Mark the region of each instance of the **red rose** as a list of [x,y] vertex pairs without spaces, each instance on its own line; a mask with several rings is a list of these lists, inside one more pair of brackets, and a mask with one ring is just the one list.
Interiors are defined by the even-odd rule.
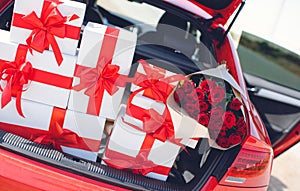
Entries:
[[199,102],[200,101],[204,101],[205,99],[205,94],[203,90],[199,88],[196,88],[196,93],[198,97]]
[[189,115],[195,119],[197,119],[197,117],[199,113],[199,107],[198,109],[197,104],[187,103],[184,105],[184,108],[187,112]]
[[211,119],[216,120],[220,120],[222,117],[224,113],[224,109],[221,107],[213,107],[210,112]]
[[233,112],[228,111],[226,112],[225,113],[222,118],[223,120],[223,122],[226,127],[230,129],[234,126],[236,125],[236,118]]
[[217,105],[219,103],[224,100],[225,96],[225,92],[224,88],[220,86],[217,86],[212,89],[211,90],[211,91],[208,97],[209,102],[213,105]]
[[230,147],[230,143],[228,139],[229,138],[224,137],[220,137],[222,136],[218,137],[216,141],[218,145],[224,148],[226,148]]
[[246,134],[247,130],[247,126],[244,120],[244,117],[239,117],[239,118],[236,125],[237,126],[237,130],[236,132],[243,136]]
[[195,86],[193,82],[191,81],[185,81],[181,88],[183,89],[185,93],[191,93],[195,88]]
[[199,101],[199,104],[200,112],[204,112],[208,110],[209,108],[209,104],[207,102],[203,101]]
[[209,116],[207,114],[201,113],[198,115],[198,122],[203,125],[207,127],[209,122]]
[[200,82],[202,83],[199,84],[200,90],[201,88],[204,92],[209,93],[211,89],[215,87],[216,85],[217,84],[213,81],[207,79]]
[[235,98],[234,97],[230,103],[230,104],[229,108],[232,110],[233,110],[237,111],[240,110],[242,103],[238,100],[240,99]]
[[235,133],[233,135],[232,133],[229,137],[229,142],[233,145],[235,145],[241,143],[242,140],[240,135]]
[[227,127],[223,125],[219,131],[219,136],[226,137],[227,135]]

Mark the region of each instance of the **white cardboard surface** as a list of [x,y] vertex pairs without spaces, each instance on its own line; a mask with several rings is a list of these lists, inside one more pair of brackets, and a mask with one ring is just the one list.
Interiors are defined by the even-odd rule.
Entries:
[[[125,114],[125,107],[122,105],[119,115],[117,119],[109,141],[106,149],[110,149],[130,156],[135,157],[139,152],[146,134],[143,132],[139,131],[132,127],[123,123],[121,119]],[[155,140],[152,148],[150,151],[148,159],[154,162],[155,164],[171,168],[180,149],[180,146],[174,144],[168,141],[164,142],[158,141],[160,140]],[[168,177],[166,176],[154,173],[150,173],[146,176],[165,181]]]
[[[22,99],[34,101],[53,106],[56,106],[62,108],[66,108],[70,93],[70,90],[33,81],[32,81],[29,86],[27,90],[22,93]],[[60,67],[56,62],[52,51],[44,51],[44,53],[42,54],[35,52],[32,56],[28,51],[27,55],[26,60],[30,62],[33,68],[59,75],[69,77],[73,77],[74,69],[75,71],[76,58],[75,56],[63,55],[64,59]],[[10,61],[14,61],[18,46],[18,44],[12,43],[8,41],[7,37],[9,32],[0,30],[0,37],[1,35],[0,44],[0,59]],[[53,79],[54,81],[57,79]]]
[[[25,100],[22,100],[22,108],[25,114],[25,118],[21,117],[17,112],[15,108],[15,99],[13,99],[11,104],[0,110],[0,122],[36,129],[47,131],[49,130],[49,128],[53,107],[46,105],[37,103]],[[101,140],[105,123],[105,119],[97,116],[93,116],[68,110],[65,117],[63,129],[68,129],[76,133],[81,137],[92,139],[100,142]],[[97,156],[97,152],[93,152],[84,150],[67,147],[63,146],[62,148],[64,152],[69,154],[90,160],[96,161]],[[1,98],[0,103],[1,105]]]
[[[175,73],[171,72],[167,70],[159,68],[161,69],[159,70],[155,67],[157,66],[153,67],[155,66],[151,64],[149,64],[150,67],[154,69],[152,70],[159,72],[159,73],[164,75],[165,77],[166,78],[172,76],[177,74]],[[138,63],[138,67],[136,73],[146,74],[146,73],[142,65]],[[137,86],[137,85],[132,83],[131,86],[130,91],[133,92],[141,88],[142,87]],[[174,82],[169,84],[173,85],[175,87],[178,83],[179,82]],[[139,93],[141,94],[144,92]]]
[[145,109],[146,110],[153,109],[159,113],[161,115],[163,114],[166,108],[166,105],[162,102],[157,101],[147,97],[143,96],[139,94],[137,94],[137,95],[133,97],[131,104],[132,104]]
[[[73,1],[63,0],[63,4],[58,5],[58,9],[63,16],[72,16],[74,13],[80,17],[78,19],[65,23],[72,26],[81,27],[83,20],[85,12],[85,4]],[[43,5],[44,0],[15,0],[14,9],[14,13],[17,13],[25,15],[29,14],[33,11],[36,12],[37,16],[40,17]],[[75,55],[78,43],[78,38],[77,40],[65,38],[64,39],[55,37],[62,53],[71,55]],[[11,41],[23,44],[26,44],[26,40],[30,34],[31,30],[19,28],[20,27],[11,26]]]
[[[78,61],[77,64],[94,68],[96,67],[105,32],[107,27],[103,25],[94,23],[88,23],[84,30],[83,36],[78,57]],[[123,29],[120,29],[119,37],[116,46],[112,62],[113,65],[119,65],[120,67],[119,73],[124,75],[128,75],[131,67],[133,57],[136,44],[136,34],[130,32]],[[118,92],[111,96],[105,91],[101,107],[99,116],[105,117],[111,119],[115,119],[121,103],[122,97],[124,93],[125,88],[119,87]],[[79,92],[71,90],[71,93],[68,108],[72,110],[86,113],[88,105],[89,97],[84,94],[85,89]],[[73,86],[78,85],[81,81],[75,77],[73,82]]]

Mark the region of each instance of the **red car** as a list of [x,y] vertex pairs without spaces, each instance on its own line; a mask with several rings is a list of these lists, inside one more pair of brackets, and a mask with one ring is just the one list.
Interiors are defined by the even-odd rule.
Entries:
[[[207,67],[204,63],[214,62],[219,63],[226,61],[227,67],[247,98],[243,98],[246,110],[247,131],[241,144],[227,150],[222,150],[211,148],[205,144],[201,144],[204,148],[197,147],[193,150],[189,150],[189,157],[182,151],[166,182],[148,178],[125,171],[118,170],[100,164],[100,157],[96,163],[69,156],[43,145],[39,145],[30,141],[5,131],[5,126],[0,122],[0,153],[0,190],[144,190],[267,190],[270,179],[273,159],[300,141],[299,97],[299,91],[287,88],[282,85],[263,80],[254,75],[246,74],[247,84],[245,81],[238,55],[228,31],[224,25],[237,8],[241,10],[245,2],[241,0],[122,0],[115,1],[109,0],[96,2],[89,0],[86,13],[85,24],[90,21],[126,28],[138,33],[138,44],[136,48],[134,60],[143,59],[156,59],[161,60],[161,67],[169,68],[174,71],[179,70],[187,74],[201,70]],[[9,30],[13,4],[13,0],[1,0],[0,5],[0,28]],[[163,26],[173,27],[179,30],[171,32]],[[172,63],[171,65],[163,66],[164,63]],[[153,16],[143,16],[149,13]],[[286,100],[296,100],[287,102]]]

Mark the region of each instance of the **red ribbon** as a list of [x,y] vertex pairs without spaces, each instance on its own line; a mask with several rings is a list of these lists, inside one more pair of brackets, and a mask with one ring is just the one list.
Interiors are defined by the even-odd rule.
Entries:
[[161,73],[156,69],[151,67],[147,62],[142,59],[138,61],[142,66],[145,72],[145,74],[140,73],[136,73],[132,83],[136,84],[137,86],[142,87],[134,92],[139,92],[144,91],[143,95],[162,102],[166,103],[166,101],[168,97],[173,90],[174,86],[173,87],[170,83],[178,81],[185,80],[186,78],[181,74],[177,74],[169,77],[165,77],[165,74]]
[[168,139],[169,140],[174,140],[174,129],[172,121],[168,110],[166,109],[162,115],[153,109],[151,109],[147,110],[138,106],[132,104],[132,100],[136,94],[134,92],[129,98],[128,103],[129,103],[126,109],[126,113],[131,116],[142,121],[143,123],[143,127],[136,127],[131,124],[129,124],[129,125],[134,127],[139,130],[141,130],[151,136],[163,142],[164,142]]
[[103,160],[108,166],[121,170],[130,170],[134,173],[139,174],[146,175],[151,172],[152,172],[164,175],[168,175],[170,171],[170,168],[168,167],[158,165],[149,160],[148,161],[148,157],[154,142],[154,139],[150,136],[146,135],[146,136],[138,154],[136,157],[132,157],[122,153],[108,149],[106,151],[105,156],[108,158]]
[[32,66],[30,62],[26,62],[26,60],[27,48],[23,46],[19,46],[18,51],[17,49],[16,57],[14,61],[8,61],[0,60],[0,68],[1,82],[6,81],[6,84],[4,88],[0,87],[1,92],[2,90],[1,103],[1,108],[4,108],[11,100],[14,95],[16,98],[16,107],[18,112],[20,116],[24,117],[22,110],[21,104],[21,100],[22,92],[25,91],[24,86],[28,84],[32,73]]
[[[30,48],[38,52],[43,53],[44,50],[48,50],[50,45],[51,46],[58,64],[59,65],[62,63],[63,59],[61,51],[59,47],[55,38],[56,37],[62,38],[66,38],[68,33],[67,30],[69,30],[65,23],[79,18],[78,16],[74,14],[70,17],[62,16],[62,15],[57,8],[58,3],[60,4],[57,0],[53,1],[45,0],[43,6],[40,19],[34,11],[27,15],[14,14],[14,18],[13,25],[18,27],[27,28],[32,30],[31,35],[25,40]],[[78,34],[78,28],[77,30],[72,27],[74,33],[77,33],[75,39],[79,39],[80,29]]]
[[[128,101],[128,105],[126,109],[126,113],[131,116],[135,118],[140,119],[143,123],[143,131],[164,143],[167,139],[176,143],[180,142],[174,139],[174,129],[170,114],[167,107],[162,116],[153,109],[147,110],[138,106],[132,104],[132,101],[135,96],[142,91],[144,91],[143,95],[151,98],[158,101],[165,103],[168,97],[173,90],[174,87],[170,83],[186,79],[183,75],[179,74],[168,77],[165,78],[165,74],[158,72],[157,68],[152,68],[147,62],[143,60],[139,60],[139,62],[142,66],[146,74],[136,73],[136,74],[132,82],[141,88],[133,92],[130,96]],[[140,130],[142,129],[136,127]]]
[[14,61],[10,61],[0,60],[0,68],[1,82],[5,81],[6,83],[4,88],[0,87],[0,91],[2,91],[1,102],[1,108],[3,108],[10,102],[12,97],[16,97],[16,107],[18,112],[20,116],[25,117],[22,110],[21,103],[22,92],[26,91],[30,87],[24,88],[24,86],[29,85],[29,81],[34,81],[66,89],[71,89],[72,83],[72,78],[51,73],[33,68],[32,67],[31,63],[26,61],[26,56],[28,51],[28,47],[24,45],[19,45],[17,49],[16,55]]
[[80,78],[80,83],[72,88],[73,90],[78,91],[85,89],[85,95],[89,96],[89,101],[87,111],[88,114],[97,115],[97,117],[100,113],[104,91],[106,91],[111,95],[115,94],[119,89],[118,87],[125,87],[127,81],[127,76],[119,74],[120,66],[116,65],[112,65],[111,61],[113,57],[119,31],[118,29],[107,27],[106,34],[103,40],[101,50],[98,59],[97,63],[96,68],[92,68],[80,65],[76,65],[75,75],[73,76]]
[[30,139],[37,143],[47,145],[51,145],[55,148],[61,151],[62,151],[61,146],[62,145],[68,145],[70,146],[79,144],[79,141],[80,137],[75,133],[67,129],[64,129],[56,122],[54,127],[50,128],[48,134],[37,135],[33,135]]
[[48,131],[36,129],[29,127],[22,126],[16,125],[0,122],[0,129],[20,136],[31,140],[37,143],[41,144],[52,145],[55,149],[61,150],[61,146],[64,146],[79,149],[95,152],[99,150],[100,145],[100,141],[86,138],[79,137],[77,134],[67,129],[63,129],[64,120],[65,118],[66,110],[54,107],[53,110]]

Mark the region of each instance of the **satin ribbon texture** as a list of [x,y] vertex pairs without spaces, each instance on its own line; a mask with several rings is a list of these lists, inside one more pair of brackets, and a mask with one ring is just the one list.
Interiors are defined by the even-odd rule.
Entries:
[[146,61],[141,59],[137,63],[141,64],[145,72],[145,74],[140,73],[136,73],[132,82],[136,85],[140,87],[140,89],[133,91],[136,92],[142,92],[143,90],[143,95],[152,99],[166,103],[166,101],[168,97],[172,91],[174,87],[169,83],[171,83],[187,79],[181,74],[177,74],[172,76],[166,77],[165,78],[165,74],[158,72],[158,70],[157,69],[153,69]]
[[99,116],[102,103],[103,95],[105,90],[111,96],[115,94],[119,89],[119,87],[125,87],[128,80],[128,76],[120,74],[119,75],[120,67],[121,66],[112,64],[112,60],[114,56],[114,51],[116,47],[118,36],[120,31],[118,29],[107,27],[102,44],[98,58],[97,63],[95,68],[93,68],[81,65],[77,65],[74,76],[80,78],[80,83],[72,88],[73,90],[78,91],[84,90],[84,94],[89,97],[89,101],[87,111],[88,114],[95,115]]
[[108,157],[102,160],[109,166],[120,170],[129,170],[137,174],[147,175],[148,173],[153,172],[164,175],[168,175],[170,169],[169,167],[161,166],[156,164],[152,161],[148,159],[150,152],[155,140],[150,136],[146,135],[146,136],[138,154],[134,157],[115,151],[108,149],[106,150],[105,157]]
[[136,97],[136,92],[129,97],[128,104],[126,109],[126,113],[130,116],[142,121],[142,127],[137,127],[133,125],[126,121],[123,122],[137,129],[138,130],[142,131],[163,142],[164,142],[168,139],[169,140],[173,140],[174,142],[174,130],[171,118],[167,109],[167,107],[164,111],[162,115],[159,113],[154,109],[146,109],[133,104],[131,103],[135,95]]
[[[17,48],[15,57],[13,61],[9,60],[0,60],[0,91],[2,91],[1,100],[1,108],[4,108],[11,101],[12,97],[16,97],[16,108],[20,116],[24,117],[21,105],[21,99],[24,91],[29,91],[31,82],[36,82],[69,90],[71,89],[72,85],[73,78],[37,69],[33,67],[29,60],[27,60],[28,46],[19,44]],[[35,93],[39,94],[39,92],[35,89]],[[37,100],[32,99],[33,102]],[[30,99],[28,96],[25,98]]]
[[21,105],[21,100],[22,92],[26,90],[25,86],[29,84],[32,73],[32,67],[31,63],[26,61],[27,48],[21,45],[18,48],[15,60],[10,62],[11,61],[8,61],[0,60],[0,64],[1,86],[3,82],[7,84],[4,87],[0,86],[0,90],[2,91],[1,102],[1,108],[3,108],[11,101],[12,97],[16,97],[16,107],[18,112],[20,116],[24,117],[24,116]]
[[147,62],[143,60],[137,61],[141,64],[146,74],[138,73],[137,72],[132,82],[141,88],[134,91],[130,96],[128,101],[128,105],[126,111],[127,114],[135,118],[139,119],[143,121],[143,131],[147,133],[151,133],[153,137],[163,142],[165,142],[167,139],[175,141],[174,138],[174,130],[171,117],[167,108],[162,116],[153,109],[147,110],[140,107],[136,106],[131,103],[134,97],[138,94],[143,91],[143,95],[152,99],[158,101],[165,103],[170,93],[173,91],[174,87],[170,83],[186,79],[183,75],[179,74],[168,77],[165,77],[165,74],[158,72],[157,68],[152,68]]
[[56,150],[62,151],[61,145],[72,147],[74,147],[74,145],[79,145],[80,142],[83,142],[81,138],[75,133],[67,129],[63,129],[64,119],[65,121],[66,110],[54,107],[53,110],[49,126],[49,130],[47,131],[35,134],[35,133],[31,134],[30,140],[31,140],[39,144],[49,145],[53,146]]
[[[6,122],[0,122],[0,129],[17,135],[33,141],[40,144],[50,145],[59,150],[63,152],[62,146],[70,148],[94,152],[98,152],[100,147],[100,136],[98,140],[79,136],[77,133],[67,129],[65,121],[66,120],[70,120],[70,118],[68,119],[66,117],[67,112],[71,112],[64,109],[53,107],[51,114],[50,119],[42,119],[44,120],[49,121],[48,128],[47,126],[39,127],[26,126],[28,120],[26,120],[25,124],[20,125],[12,123]],[[36,120],[37,116],[31,118],[32,120]],[[72,154],[71,151],[66,150],[67,153]],[[79,129],[84,127],[78,126]]]
[[74,132],[67,129],[63,129],[60,125],[60,124],[56,122],[54,127],[52,129],[51,127],[49,131],[47,134],[37,135],[32,135],[30,139],[39,144],[50,145],[51,145],[56,149],[62,151],[61,145],[72,147],[74,145],[80,144],[79,143],[81,138],[75,133]]
[[38,52],[43,53],[44,50],[48,50],[50,46],[51,46],[58,64],[60,66],[63,60],[62,54],[55,37],[61,38],[65,38],[67,33],[67,28],[65,23],[80,18],[75,14],[69,17],[65,16],[62,16],[57,7],[60,2],[54,1],[45,0],[40,18],[37,15],[34,11],[29,14],[22,17],[22,21],[29,25],[32,30],[31,34],[26,40],[32,54],[32,49]]
[[119,87],[125,87],[127,79],[127,77],[122,75],[118,73],[120,68],[118,65],[107,64],[107,63],[103,57],[97,64],[96,68],[91,68],[79,65],[77,65],[75,73],[75,77],[80,78],[80,83],[72,88],[74,91],[80,91],[85,89],[84,94],[90,97],[90,99],[87,111],[88,114],[99,115],[101,106],[102,99],[105,91],[111,96],[115,94],[119,89]]

